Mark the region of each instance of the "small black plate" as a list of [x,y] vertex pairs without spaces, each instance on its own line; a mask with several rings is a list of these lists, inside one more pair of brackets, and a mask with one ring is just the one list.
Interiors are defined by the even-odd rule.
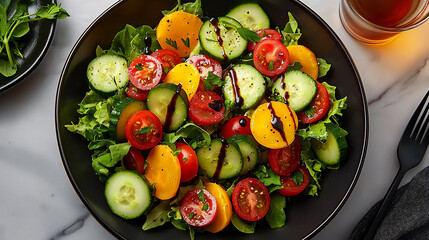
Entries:
[[[30,22],[30,31],[22,38],[26,45],[22,51],[24,59],[18,58],[18,68],[16,73],[10,77],[5,77],[0,74],[0,93],[10,88],[25,79],[38,65],[42,60],[50,46],[52,42],[54,35],[56,24],[56,20],[45,20]],[[56,0],[38,0],[33,2],[29,6],[29,13],[35,13],[40,7],[56,3]]]
[[[286,210],[287,222],[284,227],[271,230],[263,220],[258,223],[255,234],[246,235],[230,227],[217,234],[197,233],[197,239],[273,239],[300,239],[312,237],[333,218],[348,198],[359,176],[366,152],[368,136],[368,114],[366,98],[360,77],[354,64],[343,44],[329,26],[310,9],[298,1],[288,0],[261,0],[257,1],[270,17],[272,27],[278,26],[282,29],[288,20],[288,12],[293,13],[303,34],[299,42],[314,51],[316,56],[322,58],[332,64],[332,68],[324,79],[329,83],[337,87],[337,94],[339,98],[346,96],[348,106],[341,120],[342,127],[350,133],[347,137],[349,146],[348,157],[342,162],[339,171],[325,171],[321,182],[322,188],[318,197],[303,196],[293,197]],[[142,231],[144,217],[129,221],[124,220],[112,213],[107,204],[104,195],[104,183],[100,182],[91,165],[91,154],[87,147],[88,142],[81,136],[67,131],[64,125],[78,122],[77,105],[89,89],[86,77],[86,69],[89,63],[95,56],[95,50],[98,44],[104,49],[108,49],[115,34],[129,24],[137,26],[145,24],[155,27],[162,17],[161,10],[170,10],[178,3],[174,0],[124,0],[116,3],[92,23],[76,43],[65,64],[58,87],[56,103],[56,128],[58,144],[65,169],[75,190],[91,214],[109,231],[116,237],[122,239],[189,239],[189,233],[175,229],[171,224],[148,231]],[[206,16],[223,16],[233,7],[244,1],[218,0],[203,0],[202,5]]]

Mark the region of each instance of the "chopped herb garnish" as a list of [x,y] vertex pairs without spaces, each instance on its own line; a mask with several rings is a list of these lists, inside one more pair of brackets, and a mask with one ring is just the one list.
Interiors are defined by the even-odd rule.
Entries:
[[186,47],[190,47],[190,40],[188,36],[186,40],[185,41],[182,37],[181,39],[183,43]]
[[255,42],[260,42],[260,38],[257,33],[251,30],[244,28],[238,28],[236,29],[240,36],[242,37],[246,40],[248,41]]
[[188,215],[188,218],[191,219],[192,219],[192,218],[194,214],[194,212],[190,212]]
[[269,71],[272,71],[274,68],[274,62],[272,61],[271,60],[268,67]]
[[167,73],[169,72],[169,68],[167,67],[164,68],[164,73],[168,74]]
[[166,42],[167,44],[171,46],[177,50],[178,49],[177,46],[177,42],[174,40],[172,40],[168,38],[167,37]]
[[136,134],[145,134],[150,132],[153,128],[154,127],[144,127],[139,130],[134,133]]
[[295,172],[292,177],[293,182],[297,185],[301,185],[301,184],[303,181],[303,174],[300,172]]
[[306,116],[310,118],[311,117],[313,117],[316,112],[316,111],[313,106],[311,106],[307,108],[306,107],[305,112],[304,110]]
[[203,212],[204,211],[207,211],[209,208],[208,203],[205,203],[202,207]]
[[141,64],[139,63],[135,65],[135,68],[138,70],[143,70],[143,68]]
[[204,203],[206,201],[205,198],[204,191],[203,190],[199,190],[201,191],[197,194],[199,195],[197,196],[200,201]]
[[205,37],[206,41],[213,42],[217,42],[219,41],[212,39],[206,38]]
[[176,149],[173,154],[175,156],[179,155],[181,153],[182,149]]
[[207,78],[203,79],[203,81],[204,89],[208,91],[212,91],[216,85],[219,87],[223,86],[224,82],[220,77],[215,74],[211,72],[208,72],[208,74]]
[[185,158],[182,158],[184,159],[181,161],[185,162],[189,159]]

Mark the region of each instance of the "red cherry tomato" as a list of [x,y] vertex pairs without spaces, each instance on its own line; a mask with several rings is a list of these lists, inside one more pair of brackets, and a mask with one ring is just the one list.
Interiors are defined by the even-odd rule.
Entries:
[[128,68],[128,74],[130,81],[133,85],[139,89],[144,90],[150,90],[160,82],[163,71],[161,62],[154,57],[147,55],[143,55],[134,59],[130,64]]
[[155,57],[156,58],[160,61],[162,65],[163,73],[161,79],[165,79],[166,75],[173,67],[182,62],[182,60],[178,53],[170,49],[161,49],[152,53],[151,56]]
[[264,184],[255,178],[246,178],[238,183],[235,187],[232,194],[232,201],[235,212],[243,219],[249,221],[256,221],[262,219],[267,213],[269,209],[270,205],[270,196],[268,190]]
[[137,99],[141,101],[146,101],[149,91],[147,90],[141,90],[131,84],[130,84],[126,90],[126,94],[129,98],[130,97]]
[[181,167],[181,182],[186,182],[190,180],[196,176],[198,172],[198,161],[197,156],[195,152],[189,145],[179,142],[180,143],[176,143],[176,148],[177,150],[181,150],[179,154],[177,156],[179,160]]
[[151,112],[147,110],[143,110],[136,113],[131,116],[128,120],[126,125],[125,134],[128,141],[132,146],[142,150],[149,149],[153,147],[159,143],[162,137],[163,132],[161,123],[157,116]]
[[315,122],[319,120],[324,117],[329,110],[330,106],[330,100],[328,92],[325,86],[317,81],[316,80],[317,86],[317,94],[313,100],[310,104],[306,109],[306,111],[297,112],[297,115],[298,119],[302,121],[302,123],[307,124]]
[[204,126],[216,123],[222,120],[225,112],[225,107],[223,99],[216,93],[212,91],[197,91],[193,97],[190,102],[189,111],[189,116],[191,120],[195,123],[199,125]]
[[[276,191],[281,194],[285,196],[293,196],[298,194],[302,192],[308,185],[310,180],[308,170],[303,166],[299,166],[295,172],[287,176],[281,176],[280,180],[282,184],[283,188]],[[295,179],[296,177],[297,179],[296,174],[302,174],[302,181],[298,186],[293,179],[295,174]]]
[[129,170],[138,170],[136,171],[140,174],[143,174],[144,172],[144,159],[143,155],[138,148],[131,147],[128,152],[123,159],[123,163],[125,168]]
[[[256,31],[261,41],[265,39],[270,39],[279,40],[281,39],[281,35],[278,31],[271,29],[261,29]],[[253,52],[257,44],[257,43],[249,41],[247,46],[247,50],[250,52]]]
[[253,58],[255,68],[259,71],[264,75],[269,76],[274,76],[279,74],[285,72],[289,63],[289,54],[287,49],[284,44],[277,40],[269,39],[265,39],[258,43],[255,48]]
[[286,176],[290,174],[296,170],[299,165],[301,157],[300,156],[302,148],[301,144],[298,138],[294,138],[296,139],[288,146],[283,148],[277,149],[270,149],[268,153],[269,163],[274,172],[279,175]]
[[217,204],[214,196],[204,189],[193,189],[186,195],[182,202],[180,210],[182,217],[189,225],[197,227],[201,227],[206,226],[213,222],[217,214]]
[[195,55],[190,57],[185,61],[195,66],[198,70],[200,74],[200,82],[198,90],[204,90],[203,79],[207,78],[209,73],[210,72],[211,72],[220,77],[222,77],[222,68],[220,63],[219,62],[204,55],[198,54],[200,55]]
[[248,117],[244,116],[239,116],[231,119],[224,125],[220,134],[223,138],[227,138],[231,136],[239,134],[248,135],[252,135],[250,127],[250,120]]

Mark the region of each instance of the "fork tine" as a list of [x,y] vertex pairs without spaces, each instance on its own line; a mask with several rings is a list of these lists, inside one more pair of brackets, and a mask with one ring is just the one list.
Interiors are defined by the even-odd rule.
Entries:
[[[410,138],[413,138],[414,133],[416,133],[414,138],[416,141],[421,143],[425,137],[425,136],[427,132],[427,127],[429,111],[429,91],[428,91],[425,96],[423,100],[414,114],[419,116],[413,116],[413,118],[417,118],[414,123],[410,136]],[[420,132],[421,134],[423,129],[423,134],[421,138],[419,138]]]
[[[426,128],[423,134],[422,138],[420,142],[420,144],[424,142],[423,141],[426,139],[424,138],[428,136],[426,135],[429,129],[429,124],[426,124]],[[426,123],[428,123],[427,121]]]

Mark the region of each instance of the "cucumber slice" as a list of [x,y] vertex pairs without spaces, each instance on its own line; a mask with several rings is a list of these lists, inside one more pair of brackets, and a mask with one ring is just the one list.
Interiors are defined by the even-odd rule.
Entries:
[[254,169],[254,168],[259,162],[259,152],[257,148],[257,144],[254,139],[250,136],[246,135],[235,135],[228,138],[227,141],[236,143],[238,146],[242,155],[243,163],[243,167],[239,175],[244,176],[242,175],[246,175],[249,172]]
[[226,101],[230,101],[234,103],[243,110],[249,109],[261,100],[265,93],[266,87],[265,80],[262,74],[252,66],[244,64],[238,64],[233,67],[226,73],[224,77],[225,83],[223,86],[223,93]]
[[220,61],[226,61],[235,59],[239,57],[246,49],[247,45],[247,41],[240,35],[236,29],[242,27],[240,23],[232,18],[226,17],[219,17],[217,18],[213,18],[203,23],[199,33],[199,37],[202,49],[207,53],[213,58]]
[[141,216],[149,206],[152,200],[150,189],[149,187],[142,177],[137,173],[133,171],[123,171],[113,174],[107,181],[105,187],[105,195],[108,205],[115,214],[125,219],[132,219]]
[[260,29],[265,29],[270,28],[270,21],[267,15],[263,9],[256,3],[244,3],[232,9],[226,16],[236,19],[237,21],[241,23],[243,27],[251,30],[256,31]]
[[134,98],[128,97],[113,103],[113,108],[110,115],[111,128],[110,135],[114,138],[120,141],[126,140],[125,133],[125,129],[127,121],[134,113],[147,109],[145,103]]
[[291,108],[295,111],[300,111],[304,109],[308,105],[309,105],[317,93],[317,85],[315,80],[301,70],[292,70],[286,72],[283,77],[279,78],[273,85],[273,91],[275,91],[287,101],[290,108]]
[[125,58],[116,55],[110,54],[106,54],[92,60],[89,64],[87,70],[87,76],[89,83],[90,88],[100,93],[109,94],[116,92],[117,90],[126,86],[129,81],[128,75],[128,71],[127,62]]
[[311,139],[311,144],[313,149],[320,161],[321,161],[327,165],[332,166],[339,166],[341,160],[345,158],[347,151],[348,147],[344,132],[338,125],[330,123],[325,124],[328,134],[327,141],[323,143],[315,139]]
[[172,131],[177,130],[185,122],[187,118],[188,108],[188,99],[186,94],[184,90],[177,85],[170,83],[162,83],[157,86],[149,91],[147,99],[147,108],[157,116],[160,120],[165,130]]
[[209,147],[201,148],[197,150],[197,155],[199,167],[204,170],[208,177],[222,180],[223,179],[229,179],[234,177],[238,175],[241,171],[243,167],[243,162],[241,153],[238,146],[234,143],[227,143],[219,139],[214,139]]

